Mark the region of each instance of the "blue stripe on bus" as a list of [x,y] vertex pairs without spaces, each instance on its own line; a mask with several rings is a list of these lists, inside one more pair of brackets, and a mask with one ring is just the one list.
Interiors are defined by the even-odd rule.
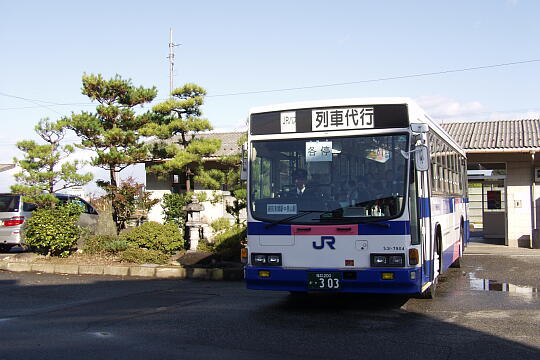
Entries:
[[[410,221],[383,221],[381,222],[359,224],[358,231],[359,235],[410,235]],[[278,224],[268,227],[267,228],[268,223],[262,222],[248,222],[248,235],[292,235],[291,224]]]
[[423,218],[430,217],[430,203],[429,198],[418,198],[419,217]]
[[248,235],[292,235],[291,224],[278,224],[267,227],[269,223],[261,222],[248,222]]
[[359,229],[358,231],[359,235],[410,235],[410,221],[383,221],[381,222],[369,223],[365,223],[359,224]]
[[464,223],[464,237],[463,242],[464,242],[463,246],[466,248],[470,240],[470,222],[469,220],[465,220]]

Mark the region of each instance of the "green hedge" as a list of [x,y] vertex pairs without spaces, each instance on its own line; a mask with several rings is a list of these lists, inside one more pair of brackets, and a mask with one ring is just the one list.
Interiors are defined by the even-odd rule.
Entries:
[[217,235],[214,239],[214,243],[210,244],[204,241],[200,241],[198,249],[200,251],[206,251],[218,254],[223,260],[240,261],[240,249],[245,246],[245,242],[247,237],[247,227],[240,225],[234,225],[223,233]]
[[142,248],[159,251],[165,254],[172,254],[176,251],[182,249],[184,245],[184,241],[181,233],[176,224],[160,224],[156,222],[147,222],[138,227],[131,229],[120,235],[119,239],[123,240],[137,248]]
[[126,250],[131,247],[131,244],[125,240],[121,239],[114,235],[92,235],[85,238],[84,252],[91,254],[101,254],[105,253],[112,254],[116,254],[122,251]]
[[169,257],[161,252],[156,250],[152,250],[140,248],[130,248],[126,250],[119,253],[119,257],[121,261],[130,262],[140,264],[150,263],[153,264],[167,264]]
[[55,256],[68,256],[72,248],[76,245],[81,233],[80,229],[77,224],[81,211],[80,207],[74,204],[64,205],[53,208],[44,208],[38,209],[33,212],[32,217],[27,220],[27,225],[24,234],[26,244],[36,248],[37,252]]

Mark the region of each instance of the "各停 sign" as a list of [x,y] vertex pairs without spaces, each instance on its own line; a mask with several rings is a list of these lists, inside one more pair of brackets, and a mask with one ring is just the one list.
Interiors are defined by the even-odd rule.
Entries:
[[312,142],[308,141],[306,144],[306,162],[332,162],[332,141],[316,142]]

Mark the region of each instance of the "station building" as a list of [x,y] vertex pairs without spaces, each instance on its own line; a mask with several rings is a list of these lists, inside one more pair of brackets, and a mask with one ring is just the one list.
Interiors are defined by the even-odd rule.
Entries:
[[523,120],[450,123],[443,124],[444,129],[463,147],[467,154],[468,164],[469,199],[469,216],[473,234],[480,234],[488,241],[513,247],[540,248],[539,230],[540,222],[540,119]]

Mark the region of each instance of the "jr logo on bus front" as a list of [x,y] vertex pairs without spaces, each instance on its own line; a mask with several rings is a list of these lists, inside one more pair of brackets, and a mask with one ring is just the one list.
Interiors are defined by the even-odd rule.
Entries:
[[334,243],[335,245],[335,237],[331,236],[322,236],[318,243],[315,241],[312,242],[313,248],[319,250],[324,249],[325,245],[329,247],[330,249],[335,250]]

